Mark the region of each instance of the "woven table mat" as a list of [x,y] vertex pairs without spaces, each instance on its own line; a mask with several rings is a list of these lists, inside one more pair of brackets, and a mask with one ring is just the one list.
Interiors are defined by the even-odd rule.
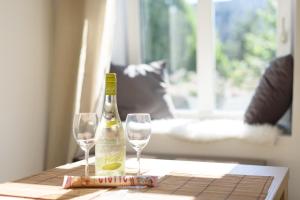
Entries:
[[[33,176],[9,183],[0,184],[0,196],[20,197],[32,199],[100,199],[181,199],[218,200],[262,200],[266,198],[268,191],[273,179],[271,176],[259,176],[237,175],[226,175],[219,177],[211,177],[206,175],[192,174],[176,172],[172,172],[167,175],[160,178],[158,186],[153,188],[136,189],[132,188],[121,189],[103,188],[61,189],[64,175],[70,175],[79,176],[83,174],[84,166],[71,169],[64,169],[56,168]],[[90,167],[91,174],[94,174],[94,167]]]
[[164,177],[159,181],[159,186],[155,188],[151,188],[144,192],[149,193],[159,193],[188,196],[192,196],[196,198],[193,199],[214,200],[261,200],[265,199],[268,193],[268,190],[272,182],[273,177],[269,176],[259,176],[237,175],[225,175],[220,177],[214,178],[197,175],[185,174],[172,173]]

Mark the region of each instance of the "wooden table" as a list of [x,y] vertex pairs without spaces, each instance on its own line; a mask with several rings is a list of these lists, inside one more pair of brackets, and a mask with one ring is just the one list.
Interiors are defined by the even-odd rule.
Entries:
[[[202,199],[209,200],[230,199],[241,200],[264,199],[287,200],[288,176],[288,168],[280,167],[245,165],[230,163],[221,163],[173,160],[141,159],[142,173],[150,175],[157,175],[160,177],[159,186],[155,188],[136,189],[130,188],[115,189],[111,188],[91,189],[61,189],[63,175],[83,175],[83,161],[61,166],[45,172],[13,182],[4,183],[0,184],[0,198],[15,199],[23,198],[36,199],[136,199],[187,199],[191,200]],[[126,163],[127,172],[130,174],[136,172],[136,160],[129,158]],[[259,197],[253,197],[251,191],[255,192],[261,183],[262,185]],[[94,167],[90,167],[91,173],[94,173]]]

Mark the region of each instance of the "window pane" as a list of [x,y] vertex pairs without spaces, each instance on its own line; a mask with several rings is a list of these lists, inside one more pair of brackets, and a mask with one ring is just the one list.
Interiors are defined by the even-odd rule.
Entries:
[[196,108],[197,92],[196,65],[196,6],[197,0],[141,0],[141,26],[142,48],[142,60],[147,63],[153,61],[162,59],[166,60],[170,83],[169,91],[174,102],[176,108],[181,109]]
[[215,15],[216,37],[216,62],[217,76],[216,97],[216,108],[222,110],[230,110],[245,111],[250,101],[261,76],[265,69],[269,61],[275,57],[276,49],[276,0],[228,0],[226,1],[215,1]]

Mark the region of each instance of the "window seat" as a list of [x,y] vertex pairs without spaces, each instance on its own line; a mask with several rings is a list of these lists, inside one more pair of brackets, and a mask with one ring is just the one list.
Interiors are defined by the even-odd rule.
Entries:
[[274,145],[279,135],[283,134],[282,130],[276,126],[268,125],[267,124],[261,125],[250,125],[246,124],[241,120],[218,119],[208,120],[186,119],[170,119],[166,120],[152,120],[152,134],[159,135],[164,135],[172,138],[189,142],[198,143],[203,143],[226,140],[231,139],[244,141],[249,143],[265,145]]
[[[263,148],[269,146],[271,147],[275,145],[279,136],[283,134],[283,130],[275,126],[264,124],[266,125],[249,125],[244,123],[243,120],[233,119],[213,119],[205,120],[195,119],[177,118],[175,119],[152,120],[152,134],[149,143],[143,151],[144,153],[154,155],[168,155],[169,157],[173,155],[179,156],[179,155],[199,157],[200,156],[206,156],[211,158],[216,157],[237,157],[233,155],[236,153],[238,157],[244,158],[243,154],[242,152],[250,158],[258,159],[257,155],[247,154],[251,151],[254,150],[252,145],[258,145]],[[75,161],[83,159],[83,152],[79,149],[75,157]],[[127,152],[131,153],[135,153],[135,151],[127,143]],[[94,150],[91,150],[90,155],[94,155]],[[233,150],[230,148],[239,149],[238,151]],[[126,125],[124,121],[123,125],[124,129]],[[247,142],[250,145],[242,145]],[[208,146],[204,145],[197,145],[200,144],[208,144]],[[219,143],[223,141],[229,141],[224,143]],[[241,149],[241,147],[245,147],[245,149]],[[239,143],[234,143],[235,141]]]

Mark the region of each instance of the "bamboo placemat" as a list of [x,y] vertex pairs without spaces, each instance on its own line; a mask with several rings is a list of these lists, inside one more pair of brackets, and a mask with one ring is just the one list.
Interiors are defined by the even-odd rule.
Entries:
[[[237,175],[225,175],[221,177],[213,177],[197,174],[192,174],[176,172],[172,172],[167,175],[160,178],[158,186],[153,188],[137,189],[131,188],[115,189],[109,188],[85,189],[62,189],[61,187],[64,175],[82,175],[83,171],[83,166],[82,166],[70,169],[65,169],[57,168],[26,178],[14,182],[1,184],[0,187],[0,196],[21,197],[31,199],[117,199],[186,199],[209,200],[263,200],[267,196],[268,190],[272,182],[273,178],[272,176],[259,176]],[[94,174],[94,167],[90,167],[91,174]]]

